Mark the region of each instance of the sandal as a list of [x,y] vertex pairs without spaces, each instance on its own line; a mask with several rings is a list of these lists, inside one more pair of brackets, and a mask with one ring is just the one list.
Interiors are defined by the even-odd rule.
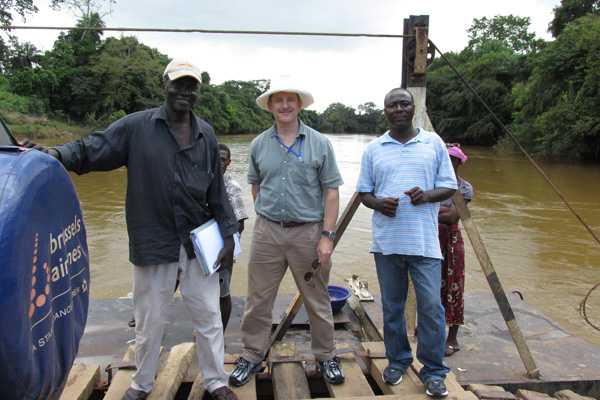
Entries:
[[456,352],[460,350],[460,347],[457,345],[446,345],[445,352],[445,357],[448,357],[452,355]]

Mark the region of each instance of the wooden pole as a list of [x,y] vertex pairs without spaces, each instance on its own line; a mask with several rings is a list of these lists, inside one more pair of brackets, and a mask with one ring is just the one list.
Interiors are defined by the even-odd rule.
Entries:
[[[426,105],[426,77],[428,45],[428,31],[429,19],[427,15],[421,15],[415,16],[411,15],[410,18],[404,19],[403,59],[402,66],[402,87],[407,89],[413,96],[415,107],[415,113],[413,117],[413,126],[417,128],[422,128],[429,131],[434,131],[427,114]],[[407,297],[405,308],[405,317],[408,336],[414,336],[415,329],[417,325],[416,297],[412,281],[409,276]]]
[[457,191],[452,198],[461,220],[463,227],[467,234],[494,296],[514,342],[517,348],[520,357],[527,371],[527,377],[535,379],[540,379],[540,372],[533,358],[522,333],[516,321],[515,316],[490,259],[481,237],[468,209],[461,193]]

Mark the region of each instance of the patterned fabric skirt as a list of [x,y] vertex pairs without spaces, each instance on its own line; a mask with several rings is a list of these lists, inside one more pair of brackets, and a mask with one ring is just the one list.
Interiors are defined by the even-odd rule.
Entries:
[[442,303],[445,309],[445,318],[448,325],[464,325],[464,305],[465,265],[464,260],[465,256],[463,239],[458,224],[447,225],[439,223],[439,237],[442,254],[444,258],[442,266],[442,276],[441,295]]

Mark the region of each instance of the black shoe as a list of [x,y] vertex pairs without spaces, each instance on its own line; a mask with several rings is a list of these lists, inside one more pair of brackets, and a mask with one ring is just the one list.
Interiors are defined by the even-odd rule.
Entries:
[[224,387],[219,387],[219,388],[210,393],[212,399],[215,400],[238,400],[238,398],[236,394],[228,387],[226,386],[222,386]]
[[403,378],[404,371],[390,366],[387,366],[384,370],[382,374],[383,381],[388,384],[391,385],[397,385],[401,383]]
[[146,400],[149,395],[149,393],[137,390],[130,387],[125,393],[122,399],[123,400]]
[[128,326],[132,328],[134,328],[136,325],[135,317],[132,317],[128,322]]
[[448,391],[445,385],[443,380],[439,379],[434,379],[427,381],[425,385],[426,389],[426,394],[433,398],[442,398],[448,396]]
[[336,357],[331,358],[331,359],[323,361],[319,361],[318,365],[321,373],[324,379],[328,382],[332,384],[342,384],[345,380],[341,367],[339,359]]
[[238,387],[246,384],[255,373],[262,371],[261,363],[254,364],[242,357],[239,357],[235,363],[235,367],[230,375],[229,379],[229,383],[234,386]]

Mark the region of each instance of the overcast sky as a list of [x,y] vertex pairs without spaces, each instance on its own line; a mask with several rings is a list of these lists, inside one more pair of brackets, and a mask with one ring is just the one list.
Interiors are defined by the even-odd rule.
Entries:
[[[411,2],[399,0],[298,0],[294,1],[242,0],[194,1],[118,0],[111,15],[104,18],[108,27],[137,27],[298,31],[403,34],[403,19],[411,15],[428,14],[430,18],[430,37],[442,51],[459,51],[468,43],[467,30],[474,18],[513,14],[531,18],[532,28],[540,38],[550,39],[547,29],[554,8],[560,0],[507,0],[499,1],[477,0],[470,1],[424,0]],[[227,80],[273,79],[282,76],[290,76],[314,94],[315,104],[310,108],[321,111],[334,101],[355,107],[370,100],[381,109],[385,93],[391,88],[399,85],[401,80],[401,39],[223,35],[195,33],[124,33],[128,35],[135,34],[141,42],[157,49],[170,57],[185,58],[195,63],[201,70],[209,72],[213,83],[220,83]],[[74,26],[76,19],[72,12],[65,10],[59,12],[50,10],[46,5],[49,1],[35,1],[41,12],[27,17],[25,24],[19,16],[12,22],[17,25]],[[22,40],[32,41],[41,51],[51,49],[59,31],[13,31]],[[121,36],[119,32],[109,32],[105,36]]]

